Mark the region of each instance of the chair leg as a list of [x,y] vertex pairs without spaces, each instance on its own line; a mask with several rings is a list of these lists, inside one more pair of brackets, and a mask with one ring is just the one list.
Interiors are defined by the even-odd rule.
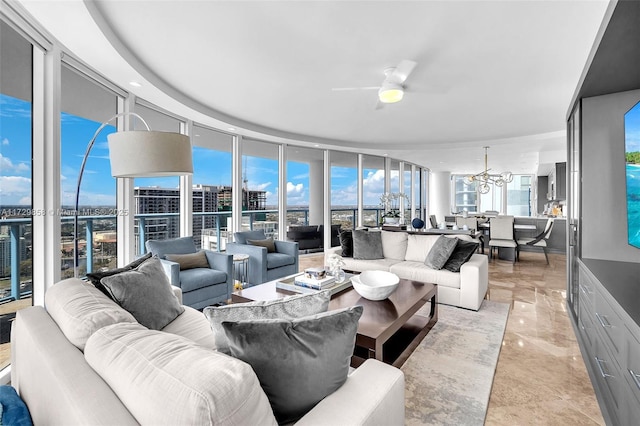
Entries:
[[545,256],[547,264],[549,265],[549,260],[546,247],[543,247],[543,249]]
[[514,249],[513,264],[515,265],[517,257],[517,247],[514,247]]

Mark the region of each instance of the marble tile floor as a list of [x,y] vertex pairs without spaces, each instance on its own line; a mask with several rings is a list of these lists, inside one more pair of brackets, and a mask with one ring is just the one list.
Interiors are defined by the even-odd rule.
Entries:
[[[511,261],[491,260],[489,268],[489,290],[488,299],[511,304],[511,308],[502,348],[495,375],[485,425],[605,425],[568,316],[566,304],[566,257],[557,253],[549,255],[550,265],[546,264],[544,254],[535,252],[521,252],[520,259],[515,265]],[[300,268],[323,266],[323,253],[300,256]]]

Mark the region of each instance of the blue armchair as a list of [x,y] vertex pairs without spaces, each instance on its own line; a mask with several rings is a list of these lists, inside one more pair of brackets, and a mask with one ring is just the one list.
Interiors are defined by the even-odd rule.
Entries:
[[146,245],[147,250],[160,258],[164,269],[172,285],[180,287],[182,291],[183,304],[200,310],[208,306],[230,299],[233,288],[233,264],[232,255],[205,250],[204,251],[209,268],[199,267],[181,270],[179,263],[167,260],[166,255],[181,255],[197,253],[192,237],[185,237],[176,239],[162,240],[147,240]]
[[227,243],[226,252],[230,254],[245,254],[249,255],[248,282],[253,285],[262,283],[297,273],[299,268],[299,247],[297,242],[293,242],[274,240],[276,252],[268,253],[267,248],[249,244],[247,240],[267,240],[263,230],[255,230],[257,231],[236,232],[234,235],[235,242],[231,243]]

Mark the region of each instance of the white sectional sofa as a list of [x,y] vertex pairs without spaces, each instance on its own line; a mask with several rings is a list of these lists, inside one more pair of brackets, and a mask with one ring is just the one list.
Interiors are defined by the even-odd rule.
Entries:
[[[439,235],[425,235],[388,231],[383,230],[381,235],[384,258],[371,260],[354,259],[353,257],[343,257],[345,264],[344,269],[350,271],[383,270],[391,272],[404,279],[438,284],[438,303],[446,304],[474,310],[478,310],[486,294],[488,287],[488,261],[486,255],[473,254],[470,260],[462,265],[458,274],[444,269],[435,270],[426,266],[424,262],[428,254]],[[328,258],[333,254],[342,254],[342,247],[334,247],[325,251],[325,265],[329,265]],[[458,235],[448,236],[452,238],[458,237],[469,241],[473,241],[470,236]]]
[[[18,311],[12,327],[11,352],[11,382],[29,408],[34,424],[103,425],[169,424],[174,425],[263,425],[276,424],[270,405],[250,365],[239,360],[215,351],[215,340],[208,321],[202,313],[186,306],[184,312],[159,331],[146,329],[128,313],[92,285],[78,279],[69,279],[54,285],[48,290],[45,300],[46,308],[35,306]],[[324,399],[295,424],[302,425],[338,424],[369,425],[404,425],[404,375],[400,370],[375,360],[368,360],[352,373],[338,390]]]

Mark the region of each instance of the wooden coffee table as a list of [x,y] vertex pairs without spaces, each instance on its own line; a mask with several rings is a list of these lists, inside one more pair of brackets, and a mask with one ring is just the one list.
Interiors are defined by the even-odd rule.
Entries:
[[[359,322],[352,366],[357,367],[367,358],[375,358],[398,367],[401,366],[437,321],[438,316],[437,301],[437,285],[401,279],[398,288],[388,299],[381,301],[371,301],[363,298],[352,288],[333,295],[328,310],[333,310],[358,305],[363,305],[363,314]],[[237,303],[261,300],[273,300],[295,294],[286,290],[276,289],[275,280],[232,293],[232,303]],[[428,302],[431,304],[429,317],[414,314]]]

